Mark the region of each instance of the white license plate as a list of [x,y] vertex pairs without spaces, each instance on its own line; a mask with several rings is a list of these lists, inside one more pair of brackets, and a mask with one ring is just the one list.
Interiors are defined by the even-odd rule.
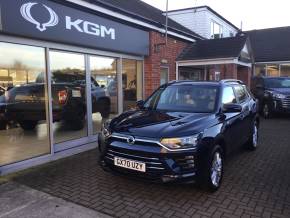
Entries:
[[72,97],[77,97],[77,98],[81,97],[81,92],[78,90],[72,90]]
[[115,157],[114,160],[114,165],[117,166],[133,170],[141,172],[146,172],[146,164],[144,163],[130,160],[117,157]]

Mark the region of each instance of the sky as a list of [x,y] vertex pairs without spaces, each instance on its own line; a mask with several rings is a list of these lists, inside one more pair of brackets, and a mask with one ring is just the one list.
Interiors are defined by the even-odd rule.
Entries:
[[[243,30],[247,30],[269,28],[284,26],[290,26],[290,0],[169,0],[169,10],[206,5],[209,6],[235,25],[240,28],[241,26],[241,21],[243,24]],[[142,0],[145,2],[165,11],[166,9],[166,0]]]

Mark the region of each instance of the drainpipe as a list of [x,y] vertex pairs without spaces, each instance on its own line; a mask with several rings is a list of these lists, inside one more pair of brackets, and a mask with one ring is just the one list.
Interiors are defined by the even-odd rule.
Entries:
[[168,33],[168,0],[166,0],[166,22],[165,26],[166,30],[165,31],[166,45],[167,45],[167,41],[168,41],[167,37]]

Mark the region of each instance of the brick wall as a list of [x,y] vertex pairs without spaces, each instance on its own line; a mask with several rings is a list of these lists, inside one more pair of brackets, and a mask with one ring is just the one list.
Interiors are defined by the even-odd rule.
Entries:
[[190,44],[186,42],[171,38],[168,38],[167,46],[163,45],[159,46],[157,50],[155,45],[162,43],[165,43],[165,37],[161,34],[157,32],[152,31],[149,33],[150,45],[150,50],[149,56],[145,58],[144,63],[144,77],[145,97],[147,97],[156,89],[160,86],[160,71],[162,66],[169,67],[169,80],[176,80],[176,58],[186,46]]

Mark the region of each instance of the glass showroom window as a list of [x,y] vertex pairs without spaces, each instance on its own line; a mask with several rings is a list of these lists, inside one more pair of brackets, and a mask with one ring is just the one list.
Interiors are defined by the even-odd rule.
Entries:
[[255,75],[258,76],[266,76],[266,65],[264,64],[258,64],[260,65],[255,65]]
[[29,46],[0,42],[0,130],[0,166],[5,165],[50,153],[50,149],[48,133],[47,102],[48,104],[46,84],[46,73],[45,52],[44,48]]
[[79,54],[54,51],[50,51],[50,59],[51,81],[52,96],[53,100],[52,109],[54,126],[53,124],[54,143],[59,143],[88,136],[87,129],[87,122],[86,115],[87,111],[86,94],[85,60],[84,55]]
[[279,65],[275,64],[267,64],[267,76],[271,77],[275,77],[279,76]]
[[97,56],[91,56],[90,59],[91,81],[91,87],[92,111],[93,133],[95,134],[100,131],[102,123],[108,118],[112,117],[118,113],[118,93],[117,68],[116,59]]
[[290,76],[290,64],[281,64],[280,67],[280,76]]
[[123,100],[123,105],[124,111],[128,110],[131,108],[135,107],[137,99],[138,100],[142,100],[143,96],[143,62],[141,61],[131,60],[127,59],[123,59],[123,67],[122,78],[123,96],[124,102]]

